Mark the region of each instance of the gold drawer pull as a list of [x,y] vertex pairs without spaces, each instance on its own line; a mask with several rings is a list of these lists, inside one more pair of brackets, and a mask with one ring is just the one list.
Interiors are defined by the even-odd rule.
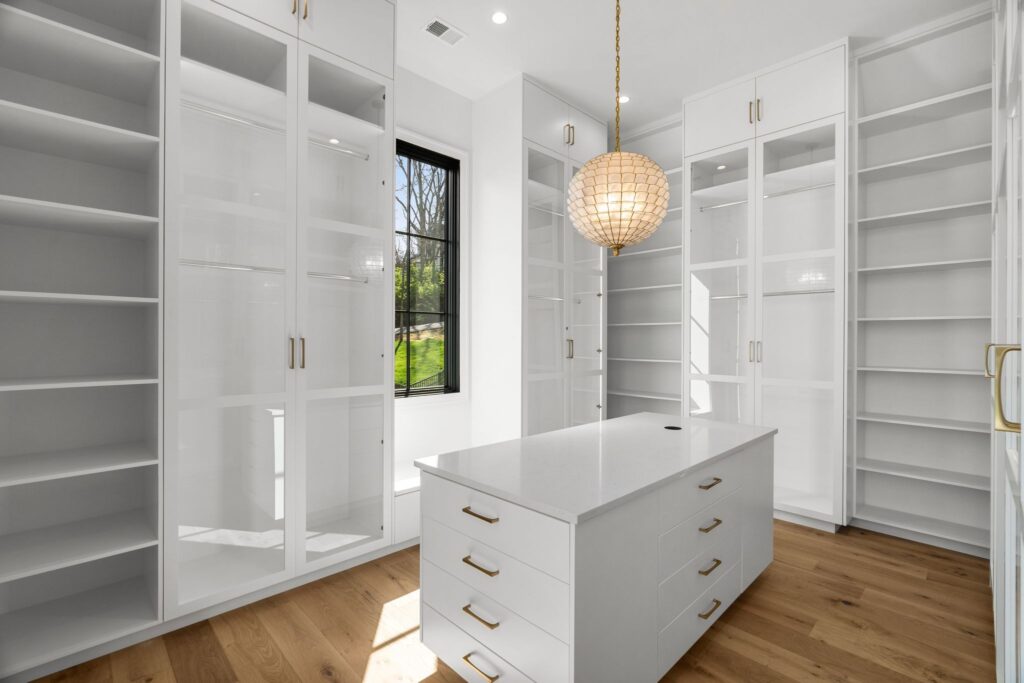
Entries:
[[462,611],[467,614],[486,627],[491,630],[496,629],[500,624],[500,622],[489,622],[478,615],[471,609],[471,604],[468,604],[462,607]]
[[462,562],[485,574],[490,577],[494,577],[498,575],[500,570],[489,570],[475,563],[472,559],[471,555],[468,555],[462,558]]
[[708,568],[697,571],[702,576],[708,576],[719,567],[723,563],[718,558],[714,558],[713,562]]
[[698,613],[698,617],[704,620],[709,619],[717,610],[722,604],[720,600],[714,598],[713,605],[706,612]]
[[710,483],[704,484],[700,484],[698,488],[702,490],[707,491],[722,483],[722,479],[718,477],[714,477]]
[[719,518],[713,518],[713,522],[706,527],[699,527],[699,531],[706,534],[709,533],[722,524],[722,520]]
[[485,522],[489,524],[493,524],[499,522],[499,517],[495,517],[491,518],[476,512],[471,509],[471,506],[467,506],[462,508],[462,512]]
[[469,658],[475,653],[469,653],[462,658],[465,663],[490,683],[495,683],[499,678],[499,674],[491,675],[487,674],[472,662]]

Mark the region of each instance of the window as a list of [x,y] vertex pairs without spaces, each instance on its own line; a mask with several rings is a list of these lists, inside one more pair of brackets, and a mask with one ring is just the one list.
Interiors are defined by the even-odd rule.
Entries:
[[459,388],[458,348],[458,211],[459,161],[400,140],[396,148],[395,191],[395,330],[394,335],[396,396],[406,397],[414,395],[457,392]]

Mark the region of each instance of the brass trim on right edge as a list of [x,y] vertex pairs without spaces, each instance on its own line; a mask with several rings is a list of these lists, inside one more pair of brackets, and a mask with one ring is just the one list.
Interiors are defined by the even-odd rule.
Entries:
[[995,375],[992,373],[989,362],[989,358],[990,352],[993,347],[998,346],[994,343],[986,343],[984,351],[984,374],[985,378],[989,379],[993,379]]

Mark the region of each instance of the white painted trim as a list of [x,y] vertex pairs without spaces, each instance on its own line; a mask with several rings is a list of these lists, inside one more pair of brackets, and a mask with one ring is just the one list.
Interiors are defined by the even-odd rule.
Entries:
[[897,34],[867,44],[853,51],[852,55],[854,59],[859,60],[877,55],[890,49],[929,35],[936,32],[992,14],[993,10],[991,2],[983,2],[970,7],[947,15],[927,23],[919,25]]
[[774,519],[812,528],[834,534],[840,529],[838,525],[817,519],[775,509],[773,512]]
[[988,549],[947,539],[942,537],[911,531],[879,523],[866,521],[855,517],[850,523],[849,526],[900,538],[946,549],[982,558],[989,558]]
[[555,98],[566,104],[570,107],[587,116],[594,120],[594,121],[607,127],[609,119],[596,116],[587,109],[568,99],[563,95],[544,84],[528,74],[523,74],[522,78],[524,82],[528,82]]

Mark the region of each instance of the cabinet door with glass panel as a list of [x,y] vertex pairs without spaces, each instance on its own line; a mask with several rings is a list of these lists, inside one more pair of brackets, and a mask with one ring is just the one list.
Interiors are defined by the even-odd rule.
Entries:
[[[293,454],[294,374],[288,370],[289,338],[295,334],[295,133],[296,45],[293,39],[208,1],[196,0],[181,4],[180,59],[169,65],[168,81],[180,83],[180,100],[170,99],[168,114],[168,166],[166,268],[167,328],[171,335],[166,342],[167,381],[165,423],[167,451],[165,515],[167,616],[171,618],[281,580],[293,571],[288,549],[293,542],[286,520]],[[169,43],[180,35],[171,31]]]
[[775,451],[775,508],[833,523],[840,523],[843,504],[842,486],[844,278],[844,117],[839,116],[757,139],[757,292],[755,349],[756,387],[756,423],[779,428]]
[[296,515],[301,537],[297,566],[311,569],[384,546],[388,521],[385,488],[391,484],[390,463],[386,461],[392,394],[392,357],[384,352],[390,347],[392,278],[390,194],[393,157],[387,80],[301,41],[299,45],[298,264],[298,328],[296,356],[300,410],[298,479],[304,503]]
[[684,188],[688,188],[684,243],[688,295],[685,301],[685,338],[686,360],[684,398],[690,415],[726,421],[752,423],[754,418],[754,368],[757,346],[754,330],[754,255],[755,249],[754,144],[743,144],[685,159]]

